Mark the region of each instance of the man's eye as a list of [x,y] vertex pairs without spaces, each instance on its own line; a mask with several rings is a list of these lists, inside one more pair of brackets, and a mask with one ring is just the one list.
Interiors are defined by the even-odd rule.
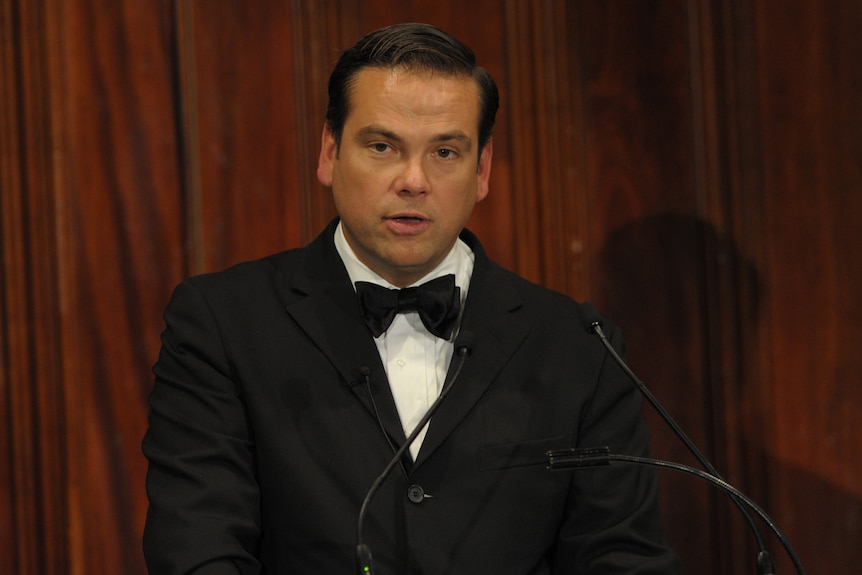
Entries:
[[453,158],[456,156],[456,152],[450,149],[441,149],[437,151],[437,155],[441,158],[444,159],[448,159]]
[[389,150],[390,148],[389,144],[383,143],[374,143],[370,146],[374,151],[379,153],[383,153]]

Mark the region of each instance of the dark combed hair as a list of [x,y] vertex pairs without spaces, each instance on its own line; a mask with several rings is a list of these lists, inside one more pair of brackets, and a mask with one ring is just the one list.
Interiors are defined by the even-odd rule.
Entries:
[[496,83],[485,69],[476,65],[475,55],[469,47],[437,27],[418,23],[405,23],[390,26],[377,30],[363,37],[352,47],[341,54],[329,79],[328,91],[329,101],[326,114],[327,126],[334,136],[336,144],[340,146],[343,129],[350,107],[349,97],[352,82],[358,72],[364,68],[392,68],[423,69],[448,75],[473,77],[480,89],[481,99],[479,129],[479,152],[491,138],[499,103],[499,97]]

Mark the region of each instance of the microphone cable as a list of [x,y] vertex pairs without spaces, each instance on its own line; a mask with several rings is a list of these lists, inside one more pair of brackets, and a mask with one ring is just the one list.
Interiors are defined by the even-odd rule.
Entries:
[[393,468],[400,463],[404,455],[437,410],[460,374],[466,362],[467,357],[471,356],[474,337],[473,332],[465,331],[459,334],[455,342],[455,355],[458,359],[458,363],[452,377],[445,383],[439,395],[428,409],[386,466],[370,487],[361,506],[357,521],[357,539],[356,554],[357,570],[360,575],[374,575],[371,549],[364,542],[363,526],[370,502],[390,473]]

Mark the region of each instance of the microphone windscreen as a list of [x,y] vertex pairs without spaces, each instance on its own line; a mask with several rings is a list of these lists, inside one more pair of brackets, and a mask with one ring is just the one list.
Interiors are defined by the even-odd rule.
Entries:
[[345,383],[350,387],[366,383],[371,374],[371,369],[366,366],[351,369],[350,380]]
[[590,302],[585,302],[581,304],[582,315],[585,329],[590,333],[595,333],[596,326],[602,326],[602,318],[595,305]]

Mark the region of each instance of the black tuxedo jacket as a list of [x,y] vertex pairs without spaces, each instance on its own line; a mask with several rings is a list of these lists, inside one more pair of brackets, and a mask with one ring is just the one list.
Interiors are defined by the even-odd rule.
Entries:
[[[151,574],[203,573],[342,574],[354,572],[357,514],[367,491],[404,437],[382,363],[371,335],[360,316],[354,291],[333,243],[334,222],[310,246],[191,279],[178,286],[167,309],[144,452],[150,461],[147,484],[150,503],[143,545]],[[549,471],[544,467],[546,450],[578,446],[608,446],[615,452],[645,456],[649,435],[640,417],[641,397],[585,326],[580,305],[568,298],[523,280],[489,261],[476,238],[466,230],[462,236],[477,256],[460,330],[475,333],[472,354],[435,416],[416,460],[395,468],[371,503],[364,530],[379,575],[519,575],[557,573],[632,574],[676,572],[676,557],[663,543],[658,520],[655,471],[623,465],[573,471]],[[622,345],[617,331],[605,324],[616,345]]]

